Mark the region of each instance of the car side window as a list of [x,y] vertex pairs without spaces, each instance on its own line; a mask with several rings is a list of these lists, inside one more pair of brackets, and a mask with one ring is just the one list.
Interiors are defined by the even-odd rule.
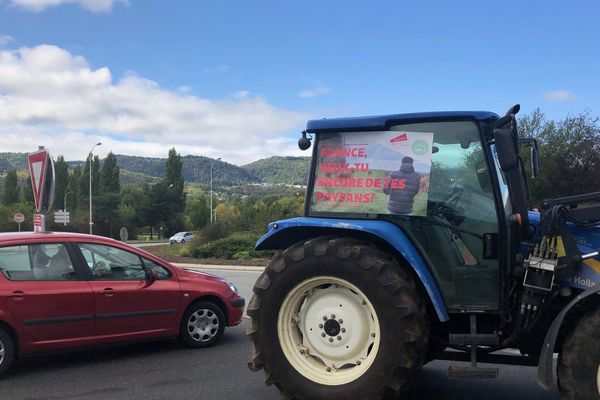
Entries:
[[171,275],[170,271],[163,267],[145,258],[143,258],[144,267],[148,270],[152,270],[152,271],[156,272],[159,280],[164,280],[169,279]]
[[139,256],[131,252],[110,246],[87,243],[79,243],[78,245],[82,252],[92,276],[93,280],[140,280],[145,279],[145,274],[141,260]]
[[0,270],[7,279],[19,281],[32,281],[36,280],[45,281],[56,281],[73,280],[77,279],[76,274],[66,248],[64,244],[49,243],[15,246],[11,246],[0,248]]

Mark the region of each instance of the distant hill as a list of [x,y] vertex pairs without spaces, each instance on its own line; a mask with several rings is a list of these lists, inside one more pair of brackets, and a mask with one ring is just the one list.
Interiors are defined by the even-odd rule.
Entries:
[[10,170],[17,170],[28,169],[27,153],[18,153],[2,152],[0,155],[0,172],[6,172]]
[[[214,160],[208,157],[187,155],[182,157],[183,168],[182,173],[185,181],[196,183],[203,186],[210,186],[210,176],[211,162],[213,166],[213,187],[228,187],[254,183],[262,183],[261,179],[257,176],[243,168],[221,161]],[[166,163],[166,158],[156,158],[122,155],[116,155],[117,160],[117,164],[121,169],[157,177],[163,177],[165,173]]]
[[276,156],[259,160],[241,167],[260,178],[263,182],[275,184],[279,183],[283,184],[300,185],[306,185],[310,168],[310,157],[297,157],[289,156],[285,157]]
[[[189,156],[182,156],[183,168],[182,172],[185,181],[206,187],[210,186],[210,176],[211,162],[213,167],[213,186],[217,188],[236,186],[259,183],[264,183],[262,179],[251,171],[228,163],[201,156]],[[116,155],[117,163],[121,170],[121,184],[141,184],[147,182],[154,182],[165,175],[166,158],[145,157],[124,155]],[[28,173],[27,153],[0,153],[0,174],[14,169]],[[85,161],[68,161],[70,167],[73,168],[78,165],[83,165]],[[290,183],[286,180],[281,182],[265,181],[271,183]]]

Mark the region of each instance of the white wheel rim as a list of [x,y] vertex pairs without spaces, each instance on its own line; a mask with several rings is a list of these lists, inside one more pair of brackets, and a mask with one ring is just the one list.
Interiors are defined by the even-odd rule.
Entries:
[[4,344],[2,340],[0,340],[0,366],[3,363],[5,355],[5,349]]
[[200,309],[195,312],[189,317],[187,325],[188,333],[192,339],[198,342],[206,342],[212,339],[217,333],[219,329],[219,322],[218,317],[212,310],[206,309]]
[[600,365],[599,363],[597,374],[597,387],[598,393],[600,396]]
[[325,385],[342,385],[356,380],[368,370],[375,360],[380,344],[380,333],[379,322],[374,307],[360,289],[346,280],[328,276],[322,276],[309,279],[297,285],[286,297],[281,305],[277,324],[278,336],[282,351],[293,368],[305,377],[314,382]]

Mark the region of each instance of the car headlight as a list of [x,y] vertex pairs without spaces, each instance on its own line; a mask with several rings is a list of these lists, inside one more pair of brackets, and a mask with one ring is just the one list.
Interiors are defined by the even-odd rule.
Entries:
[[230,282],[226,282],[228,286],[236,295],[238,294],[238,290],[236,286],[232,283]]

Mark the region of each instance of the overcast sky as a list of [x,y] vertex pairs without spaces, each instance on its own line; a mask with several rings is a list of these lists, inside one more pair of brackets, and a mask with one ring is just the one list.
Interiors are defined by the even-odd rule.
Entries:
[[121,154],[165,157],[170,146],[182,153],[218,158],[239,165],[273,155],[300,155],[295,143],[307,119],[440,110],[487,110],[501,113],[519,101],[525,114],[538,107],[552,119],[588,110],[594,115],[600,115],[600,47],[600,1],[530,1],[526,2],[444,1],[291,1],[39,0],[0,0],[0,151],[29,152],[44,144],[54,156],[62,153],[68,160],[83,159],[98,140],[103,143],[96,151],[102,156],[111,151]]

